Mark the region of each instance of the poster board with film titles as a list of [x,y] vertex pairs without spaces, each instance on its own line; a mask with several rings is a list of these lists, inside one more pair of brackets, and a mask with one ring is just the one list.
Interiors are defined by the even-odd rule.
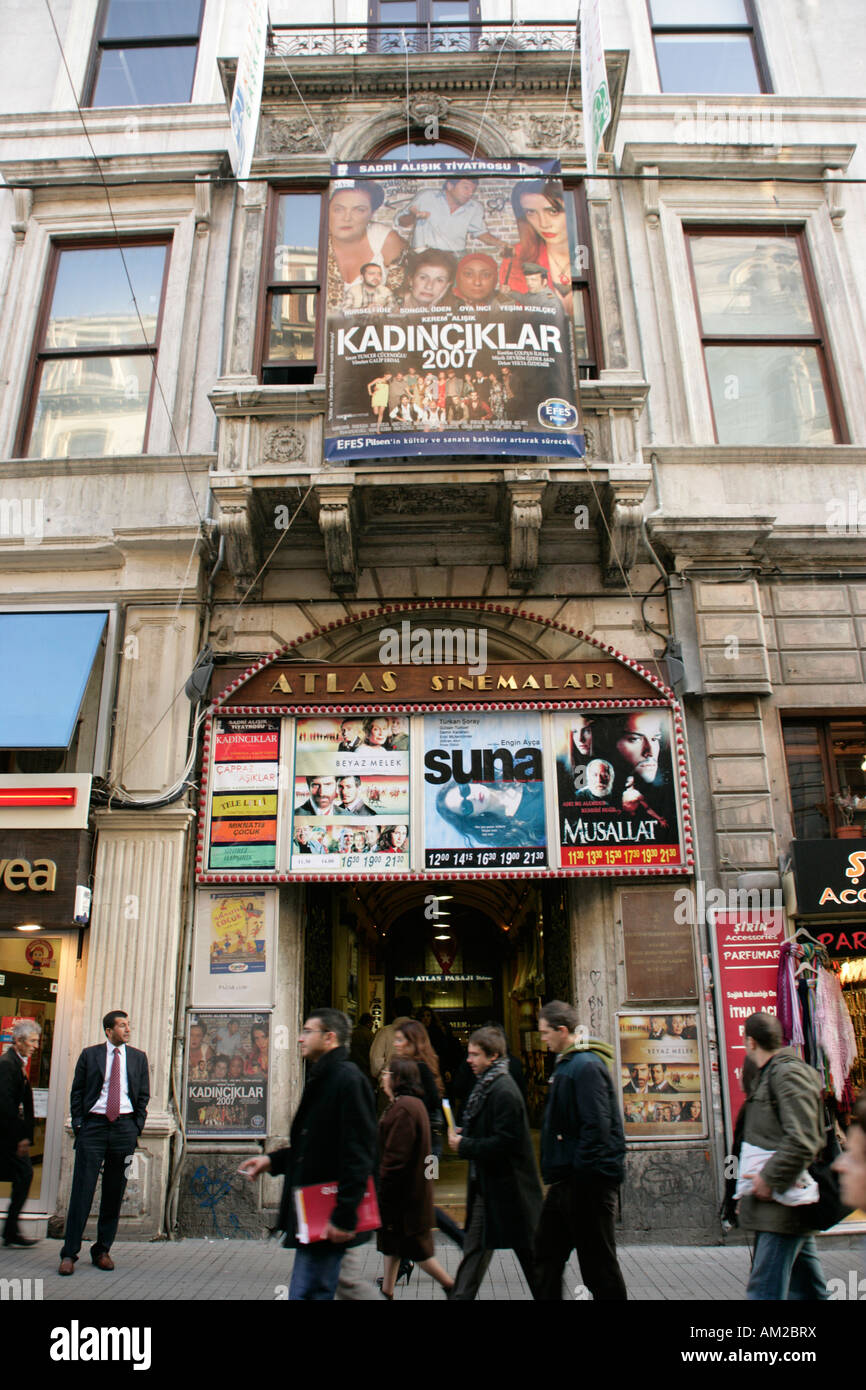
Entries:
[[268,1132],[268,1082],[270,1062],[270,1016],[263,1012],[224,1012],[197,1010],[188,1014],[184,1098],[186,1134],[188,1138],[263,1138]]
[[210,777],[209,868],[219,870],[272,870],[276,867],[279,805],[280,717],[266,716],[245,718],[217,718],[214,723],[211,773]]
[[197,1007],[250,1008],[270,1008],[274,1002],[277,895],[274,890],[248,886],[245,890],[200,889],[197,894],[192,990],[192,1002]]
[[[245,738],[252,723],[284,727],[257,730],[257,736],[283,741],[284,756],[294,763],[289,777],[273,766],[277,822],[285,827],[271,851],[271,863],[250,877],[262,884],[285,872],[305,878],[449,872],[507,872],[668,874],[690,866],[682,840],[673,744],[673,719],[668,707],[624,703],[620,709],[594,708],[587,702],[578,710],[446,710],[415,715],[386,709],[293,717],[268,714],[267,719],[220,717],[221,747],[234,749],[234,724]],[[223,763],[216,762],[207,800],[222,808]],[[211,820],[202,833],[214,868]],[[257,776],[254,760],[244,766],[248,775]]]
[[617,1030],[620,1102],[622,1107],[625,1136],[627,1140],[678,1139],[704,1137],[707,1131],[696,1010],[674,1008],[670,1013],[633,1011],[617,1015]]
[[400,162],[333,165],[330,189],[327,289],[328,409],[325,431],[325,460],[422,455],[484,454],[582,456],[585,446],[579,400],[573,325],[574,234],[556,160],[444,161]]

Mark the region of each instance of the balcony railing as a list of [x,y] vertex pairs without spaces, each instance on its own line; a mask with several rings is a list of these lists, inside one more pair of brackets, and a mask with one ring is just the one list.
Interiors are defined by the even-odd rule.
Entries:
[[278,56],[386,55],[410,53],[430,53],[443,54],[463,52],[497,53],[501,50],[519,52],[567,52],[578,47],[579,29],[571,22],[540,23],[517,21],[513,25],[469,20],[398,24],[393,23],[290,25],[275,25],[270,32],[270,52]]

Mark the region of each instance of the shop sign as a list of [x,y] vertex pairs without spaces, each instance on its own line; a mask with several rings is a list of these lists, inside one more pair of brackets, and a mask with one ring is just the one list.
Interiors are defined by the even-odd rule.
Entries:
[[[327,280],[328,400],[324,443],[326,460],[342,461],[399,456],[510,455],[582,456],[585,451],[574,347],[572,269],[577,249],[572,246],[559,167],[557,161],[460,160],[378,164],[343,164],[332,167]],[[370,253],[363,267],[357,265],[358,227]]]
[[797,914],[803,916],[822,915],[836,917],[847,915],[866,915],[866,838],[860,841],[830,839],[814,841],[799,840],[792,843],[793,868],[797,902]]
[[777,979],[780,949],[784,936],[784,913],[780,911],[758,913],[746,912],[718,912],[713,915],[713,935],[716,957],[716,983],[724,1046],[727,1109],[731,1128],[745,1097],[741,1084],[742,1067],[745,1056],[744,1022],[752,1013],[761,1012],[775,1015],[777,1011]]
[[0,927],[16,926],[27,921],[34,921],[45,927],[72,926],[75,919],[76,887],[89,884],[91,837],[87,831],[51,830],[39,832],[27,829],[3,832],[0,862]]

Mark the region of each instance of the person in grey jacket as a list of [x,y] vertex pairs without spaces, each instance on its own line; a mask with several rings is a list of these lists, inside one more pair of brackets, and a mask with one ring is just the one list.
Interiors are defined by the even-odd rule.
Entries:
[[773,1192],[784,1192],[821,1153],[825,1142],[820,1073],[798,1057],[792,1048],[784,1047],[782,1029],[776,1016],[756,1012],[746,1022],[744,1030],[747,1052],[760,1070],[745,1105],[744,1142],[773,1152],[752,1184],[752,1191],[741,1199],[738,1215],[741,1228],[755,1232],[755,1254],[745,1297],[750,1301],[824,1300],[829,1297],[815,1242],[810,1206],[786,1206],[773,1199]]

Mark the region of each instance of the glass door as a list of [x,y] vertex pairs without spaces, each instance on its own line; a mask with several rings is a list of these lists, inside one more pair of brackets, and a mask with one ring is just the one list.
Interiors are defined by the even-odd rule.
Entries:
[[[29,1076],[34,1098],[34,1140],[30,1151],[34,1172],[26,1211],[34,1203],[43,1210],[46,1193],[46,1131],[59,998],[62,941],[60,937],[15,935],[15,937],[0,937],[0,1045],[4,1051],[10,1046],[12,1025],[22,1019],[34,1019],[41,1028],[39,1047],[29,1060]],[[0,1182],[0,1200],[5,1206],[10,1194],[10,1182]]]

